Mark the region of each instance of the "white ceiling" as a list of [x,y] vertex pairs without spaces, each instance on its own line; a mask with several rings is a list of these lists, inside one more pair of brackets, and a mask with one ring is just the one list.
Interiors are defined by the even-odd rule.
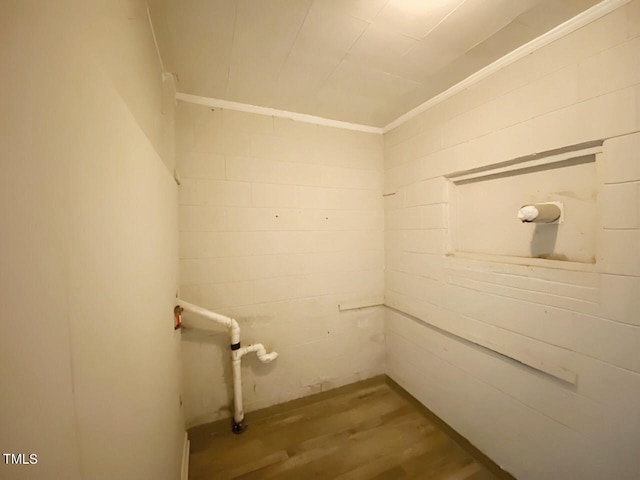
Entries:
[[178,91],[194,95],[306,114],[369,126],[382,127],[511,51],[596,4],[599,0],[149,0],[151,16],[165,69],[178,75]]

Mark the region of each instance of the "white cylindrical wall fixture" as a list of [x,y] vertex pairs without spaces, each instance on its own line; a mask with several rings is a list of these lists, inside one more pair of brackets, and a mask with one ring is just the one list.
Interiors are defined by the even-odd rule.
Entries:
[[561,206],[554,203],[544,203],[540,204],[524,205],[518,212],[517,217],[524,223],[528,223],[532,222],[537,223],[556,223],[560,220],[562,213]]

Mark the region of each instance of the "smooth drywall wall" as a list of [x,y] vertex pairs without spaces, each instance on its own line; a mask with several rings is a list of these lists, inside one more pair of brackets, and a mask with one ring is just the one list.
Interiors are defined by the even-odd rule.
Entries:
[[2,328],[0,339],[0,452],[38,456],[36,465],[8,465],[0,457],[0,479],[179,479],[185,427],[180,406],[179,334],[173,331],[172,309],[177,288],[177,187],[164,161],[172,163],[162,132],[171,123],[162,112],[162,78],[143,1],[104,2],[92,1],[34,2],[8,1],[0,9],[0,69],[3,79],[0,100],[1,218],[4,234],[0,254],[0,297]]
[[[381,306],[339,312],[339,308],[366,307],[382,303],[383,263],[382,136],[314,125],[278,118],[179,102],[177,109],[177,162],[180,179],[180,295],[186,300],[238,319],[242,330],[242,344],[261,342],[281,355],[275,362],[264,366],[251,354],[243,360],[244,399],[247,412],[380,374],[384,371],[383,313]],[[190,323],[201,328],[183,330],[184,399],[188,426],[230,416],[231,376],[228,333],[216,327]]]
[[[640,408],[640,320],[638,299],[640,295],[640,133],[640,2],[635,1],[510,65],[385,135],[386,295],[387,373],[450,425],[519,479],[640,479]],[[475,255],[447,255],[450,214],[445,175],[495,164],[539,152],[602,139],[604,143],[596,158],[597,240],[594,264]],[[575,383],[564,381],[508,357],[512,356],[543,368],[562,365],[577,375]],[[505,201],[536,194],[546,186],[533,184],[528,187],[502,191]],[[553,196],[572,196],[572,191],[553,192]],[[506,221],[518,222],[514,210]],[[545,173],[551,180],[555,171]]]

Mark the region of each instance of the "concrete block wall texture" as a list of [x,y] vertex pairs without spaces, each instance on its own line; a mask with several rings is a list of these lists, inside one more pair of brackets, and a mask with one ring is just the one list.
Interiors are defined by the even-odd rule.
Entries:
[[[640,292],[639,220],[640,150],[640,1],[635,1],[500,71],[397,128],[383,137],[256,115],[179,103],[175,127],[180,189],[173,182],[174,151],[171,78],[161,78],[143,2],[5,2],[0,17],[0,66],[7,84],[0,95],[1,220],[5,228],[0,289],[4,330],[0,340],[0,375],[11,388],[0,393],[2,450],[40,455],[37,466],[0,466],[0,478],[178,478],[183,438],[179,363],[182,349],[183,400],[189,425],[229,416],[228,339],[225,332],[197,330],[173,333],[171,314],[180,258],[180,290],[185,298],[240,320],[245,344],[259,341],[283,354],[274,364],[264,365],[250,357],[244,362],[246,407],[251,410],[386,372],[447,422],[519,478],[638,478],[640,359],[638,355]],[[598,158],[598,222],[596,262],[593,268],[561,268],[555,263],[516,264],[446,256],[449,221],[445,174],[591,140],[605,140]],[[503,351],[566,367],[578,376],[575,384],[564,382],[458,337],[462,335],[502,346]],[[388,306],[338,312],[338,305],[371,305],[383,300]]]
[[5,78],[0,96],[0,218],[4,229],[0,257],[0,300],[3,331],[0,337],[0,442],[2,453],[37,454],[37,465],[7,465],[0,461],[0,479],[68,479],[178,479],[184,439],[184,421],[180,405],[179,333],[173,331],[172,309],[177,288],[178,258],[177,189],[171,173],[170,143],[163,141],[163,130],[171,129],[170,110],[162,114],[162,80],[144,2],[6,2],[0,8],[0,70]]
[[[250,355],[243,360],[244,406],[249,411],[384,373],[383,307],[339,311],[338,304],[362,305],[381,304],[383,293],[383,152],[381,135],[325,127],[278,118],[179,102],[177,106],[176,133],[177,168],[182,181],[179,188],[180,246],[180,296],[189,301],[237,319],[242,329],[242,344],[260,342],[282,354],[273,364],[264,365]],[[228,334],[216,327],[208,327],[192,317],[184,320],[199,328],[183,331],[184,403],[188,426],[228,417],[231,402]]]
[[[634,479],[640,477],[637,447],[640,443],[640,348],[640,255],[639,202],[640,165],[640,2],[634,0],[604,17],[514,63],[385,134],[385,304],[392,308],[386,309],[386,372],[450,425],[519,479]],[[448,255],[449,203],[446,175],[570,145],[602,139],[604,151],[596,156],[596,263],[588,266],[549,261],[514,261],[478,256]],[[508,357],[512,356],[545,366],[561,366],[577,375],[575,384],[560,380]],[[503,356],[477,344],[495,346]],[[528,193],[505,191],[506,196]]]

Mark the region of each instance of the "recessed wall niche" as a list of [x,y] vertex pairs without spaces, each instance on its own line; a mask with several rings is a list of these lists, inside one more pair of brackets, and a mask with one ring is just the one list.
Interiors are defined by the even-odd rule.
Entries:
[[[589,264],[596,263],[597,201],[597,183],[596,160],[602,149],[602,142],[593,142],[532,155],[471,170],[446,175],[449,181],[449,254],[478,254],[500,257],[501,261],[515,261],[519,258],[530,258]],[[524,205],[552,203],[562,207],[562,215],[559,220],[551,223],[522,222],[518,217],[518,212]]]

